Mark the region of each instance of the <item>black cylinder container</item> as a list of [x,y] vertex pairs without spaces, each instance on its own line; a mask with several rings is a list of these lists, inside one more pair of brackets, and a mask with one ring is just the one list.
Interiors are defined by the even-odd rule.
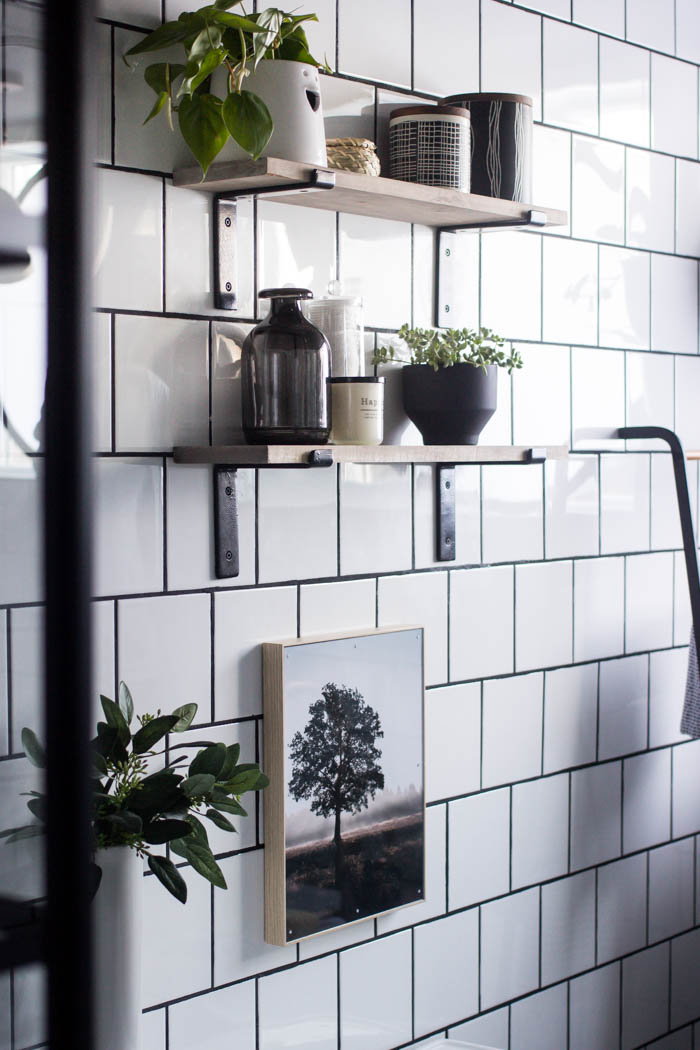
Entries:
[[531,202],[532,132],[532,99],[522,95],[494,93],[470,93],[449,96],[442,100],[441,105],[465,106],[469,111],[471,120],[472,153],[471,174],[471,193],[522,202]]
[[465,363],[435,369],[429,365],[407,365],[402,369],[403,401],[405,412],[421,433],[425,445],[474,445],[478,443],[479,435],[495,411],[497,402],[497,367],[489,364],[485,373],[480,367]]
[[328,441],[331,425],[328,380],[330,376],[330,347],[323,333],[304,317],[300,308],[300,300],[313,298],[310,290],[295,288],[279,288],[260,291],[260,298],[270,298],[271,306],[269,315],[249,333],[242,346],[242,419],[245,438],[251,444],[323,444]]

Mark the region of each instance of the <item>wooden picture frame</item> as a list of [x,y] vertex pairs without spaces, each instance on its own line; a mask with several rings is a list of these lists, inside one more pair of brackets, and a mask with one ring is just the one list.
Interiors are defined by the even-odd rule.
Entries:
[[263,644],[264,765],[271,782],[264,795],[265,857],[265,941],[283,946],[422,901],[425,893],[424,628],[414,625],[349,632]]

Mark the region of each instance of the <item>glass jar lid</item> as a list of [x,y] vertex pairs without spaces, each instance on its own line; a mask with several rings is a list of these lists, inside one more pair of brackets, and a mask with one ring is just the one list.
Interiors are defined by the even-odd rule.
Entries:
[[281,288],[270,288],[262,290],[258,293],[259,298],[282,298],[305,299],[313,299],[313,293],[310,289],[290,287],[283,287]]

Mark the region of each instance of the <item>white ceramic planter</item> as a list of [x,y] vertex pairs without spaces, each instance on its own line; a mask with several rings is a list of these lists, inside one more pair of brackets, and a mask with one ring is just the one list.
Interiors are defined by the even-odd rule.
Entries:
[[102,869],[102,880],[93,904],[95,975],[95,1050],[141,1050],[142,983],[141,977],[142,897],[143,863],[134,851],[126,847],[97,851],[96,862]]

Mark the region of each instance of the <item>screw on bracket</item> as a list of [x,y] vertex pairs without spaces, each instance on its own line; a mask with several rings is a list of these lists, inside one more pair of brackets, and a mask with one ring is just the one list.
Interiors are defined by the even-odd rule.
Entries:
[[228,216],[227,216],[224,221],[226,227],[230,228],[232,224],[232,219]]

